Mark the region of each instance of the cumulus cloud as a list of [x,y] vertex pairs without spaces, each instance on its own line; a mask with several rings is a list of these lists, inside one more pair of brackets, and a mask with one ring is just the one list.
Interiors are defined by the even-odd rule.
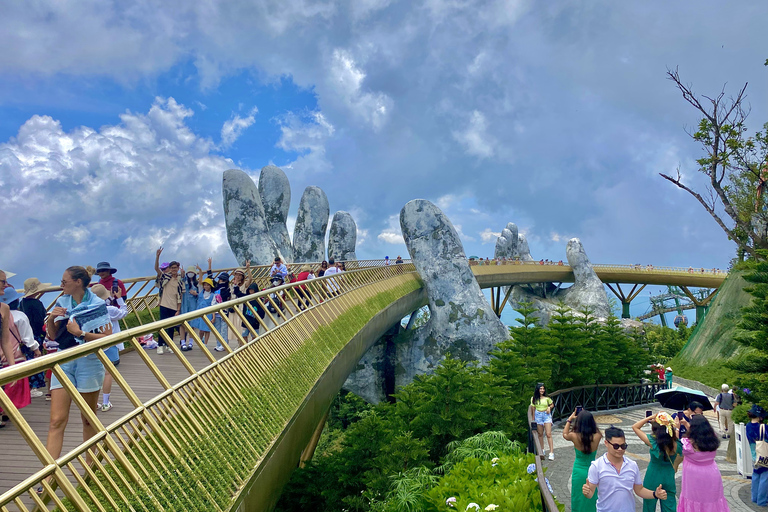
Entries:
[[199,259],[203,254],[231,258],[225,243],[220,191],[222,172],[233,165],[232,161],[215,153],[213,142],[192,132],[185,122],[194,112],[170,98],[157,98],[147,113],[127,112],[120,116],[120,123],[95,129],[83,126],[65,132],[60,122],[49,116],[33,116],[21,126],[17,136],[0,145],[0,183],[9,199],[0,204],[0,217],[14,220],[13,241],[0,247],[0,260],[6,265],[57,271],[71,263],[96,264],[92,261],[80,261],[81,255],[126,265],[138,264],[135,273],[146,274],[152,267],[141,268],[142,258],[147,260],[158,245],[166,244],[169,257]]
[[354,115],[369,125],[376,131],[383,127],[393,106],[392,98],[381,92],[365,92],[364,87],[365,73],[355,61],[350,52],[342,49],[335,49],[332,54],[329,77],[332,86],[338,93],[344,102]]
[[223,124],[221,131],[221,146],[224,148],[231,146],[247,128],[254,124],[255,120],[255,116],[258,112],[258,108],[254,106],[244,118],[234,112],[231,118]]
[[493,156],[494,152],[495,139],[488,132],[488,124],[485,115],[476,110],[470,114],[468,124],[464,130],[452,132],[454,139],[461,144],[469,155],[485,158]]
[[387,220],[387,227],[380,232],[377,236],[377,239],[388,244],[405,244],[399,221],[399,215],[390,215]]
[[501,232],[494,232],[491,228],[487,228],[479,233],[481,240],[483,244],[490,243],[495,243],[497,239],[501,234]]
[[326,157],[326,143],[334,136],[335,128],[320,111],[303,113],[289,112],[276,118],[281,134],[276,146],[286,151],[298,153],[297,159],[283,166],[284,169],[292,169],[294,177],[297,174],[304,175],[309,172],[316,173],[322,173],[328,171],[333,167]]

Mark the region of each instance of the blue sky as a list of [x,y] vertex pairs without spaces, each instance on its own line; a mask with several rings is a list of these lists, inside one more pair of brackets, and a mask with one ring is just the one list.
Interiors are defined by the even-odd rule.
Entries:
[[695,201],[657,176],[679,167],[690,184],[702,185],[694,166],[700,150],[684,131],[699,120],[665,76],[666,68],[679,66],[681,75],[700,93],[732,92],[748,81],[752,131],[767,121],[768,37],[763,27],[768,5],[761,1],[729,6],[720,2],[537,2],[530,0],[371,0],[209,1],[180,6],[153,0],[134,5],[113,1],[83,0],[66,4],[6,3],[0,6],[0,60],[0,182],[7,199],[0,209],[4,242],[0,248],[0,268],[56,282],[65,266],[109,260],[126,276],[150,274],[154,249],[164,243],[168,255],[188,264],[213,256],[216,267],[234,264],[223,228],[221,172],[240,167],[257,179],[260,168],[271,163],[283,167],[292,184],[291,224],[304,187],[317,184],[327,193],[332,211],[350,211],[359,226],[358,257],[405,256],[397,216],[404,203],[417,197],[433,200],[451,217],[469,253],[492,255],[495,236],[507,222],[516,222],[528,237],[534,258],[564,259],[567,239],[579,236],[593,262],[726,267],[735,248]]

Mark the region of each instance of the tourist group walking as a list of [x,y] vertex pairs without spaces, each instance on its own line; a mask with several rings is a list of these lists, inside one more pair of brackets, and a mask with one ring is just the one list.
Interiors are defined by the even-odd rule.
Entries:
[[[612,425],[602,433],[590,411],[577,407],[565,421],[562,437],[573,444],[575,456],[571,476],[571,512],[635,512],[635,495],[643,500],[642,512],[660,511],[665,512],[725,512],[730,510],[724,491],[722,478],[715,457],[722,438],[727,438],[734,429],[729,417],[734,403],[725,384],[722,393],[715,398],[721,412],[719,436],[704,414],[702,403],[692,402],[682,411],[675,413],[646,411],[646,417],[632,425],[632,433],[647,446],[648,465],[643,476],[635,461],[626,456],[627,444],[625,431]],[[756,464],[752,474],[751,500],[759,507],[768,506],[768,440],[766,436],[765,413],[762,407],[755,404],[749,412],[750,423],[746,427],[746,435]],[[539,383],[535,388],[531,403],[540,444],[546,455],[544,440],[546,434],[549,450],[548,460],[553,460],[552,422],[553,400],[547,396],[545,384]],[[680,467],[682,471],[681,487],[677,488],[675,476]],[[606,452],[597,458],[597,452],[602,444]]]

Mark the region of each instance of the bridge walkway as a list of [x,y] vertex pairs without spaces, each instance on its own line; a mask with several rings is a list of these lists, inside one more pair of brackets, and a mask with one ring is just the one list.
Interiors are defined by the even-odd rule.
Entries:
[[[555,460],[550,462],[547,458],[543,462],[547,475],[558,501],[565,505],[565,510],[570,512],[571,482],[572,468],[575,456],[573,444],[561,438],[565,421],[555,423],[553,430],[553,438],[555,446]],[[631,425],[645,417],[645,411],[649,409],[657,411],[662,408],[656,403],[619,410],[595,413],[595,418],[601,431],[612,425],[622,428],[626,435],[626,441],[629,446],[626,455],[637,462],[643,476],[649,462],[648,449],[631,430]],[[726,497],[732,512],[741,512],[766,510],[751,503],[751,480],[744,479],[738,474],[735,464],[726,461],[727,442],[723,440],[716,456],[716,461],[722,475]],[[706,415],[717,432],[717,421],[713,411],[706,411]],[[676,476],[678,494],[681,488],[681,479],[683,471],[682,464]],[[636,511],[642,511],[642,500],[636,497]],[[602,443],[596,455],[601,457],[606,451]],[[581,492],[580,487],[576,492]],[[650,428],[646,427],[646,433]]]
[[[0,443],[2,447],[3,459],[12,460],[13,464],[0,463],[0,495],[19,483],[21,475],[30,475],[44,468],[13,423],[9,422],[0,432]],[[118,369],[142,402],[146,402],[165,391],[135,351],[128,351],[122,354]],[[36,435],[44,442],[47,436],[50,416],[50,402],[43,397],[32,398],[32,403],[21,411]],[[145,351],[172,386],[188,378],[190,374],[173,354],[169,353],[158,355],[154,349]],[[112,388],[111,401],[114,406],[109,412],[97,411],[97,417],[106,425],[132,412],[134,407],[116,383]],[[82,442],[82,427],[79,409],[73,404],[70,409],[69,422],[65,434],[62,455],[77,448]],[[201,349],[197,348],[183,353],[197,372],[211,364]],[[225,356],[226,352],[210,351],[217,360]],[[212,339],[208,345],[210,350],[216,345]],[[237,343],[231,340],[230,345],[233,349],[237,348]],[[25,499],[26,504],[32,506],[31,500]]]

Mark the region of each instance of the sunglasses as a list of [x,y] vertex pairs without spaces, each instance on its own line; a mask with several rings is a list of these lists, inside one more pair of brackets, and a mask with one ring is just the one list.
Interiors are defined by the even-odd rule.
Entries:
[[625,450],[626,450],[628,446],[628,445],[626,442],[622,444],[611,443],[611,442],[606,441],[608,444],[612,446],[615,450],[620,450],[618,449]]

